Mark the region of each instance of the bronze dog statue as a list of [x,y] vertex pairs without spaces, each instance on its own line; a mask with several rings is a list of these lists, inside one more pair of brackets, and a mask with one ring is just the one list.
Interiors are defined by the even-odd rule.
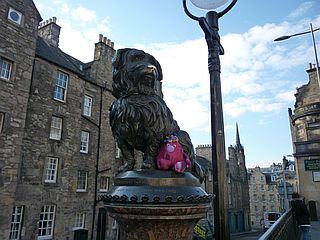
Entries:
[[[153,56],[141,50],[127,48],[117,50],[116,54],[113,60],[113,94],[116,99],[113,103],[110,109],[110,123],[113,135],[115,138],[121,151],[123,160],[123,165],[119,168],[119,172],[127,171],[133,169],[135,164],[134,149],[144,152],[142,169],[155,169],[155,159],[161,144],[166,136],[173,134],[178,137],[185,153],[189,155],[191,162],[195,163],[195,158],[194,149],[188,133],[180,129],[171,112],[164,101],[161,87],[162,71],[160,64]],[[198,164],[192,164],[195,165],[197,175],[201,175],[201,168]]]

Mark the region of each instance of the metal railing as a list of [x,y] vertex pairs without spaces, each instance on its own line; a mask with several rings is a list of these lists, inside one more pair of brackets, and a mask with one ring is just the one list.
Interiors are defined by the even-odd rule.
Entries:
[[296,240],[300,239],[300,234],[301,234],[299,229],[297,226],[296,221],[292,212],[291,208],[283,214],[259,239],[260,240],[285,240],[289,239],[292,240]]

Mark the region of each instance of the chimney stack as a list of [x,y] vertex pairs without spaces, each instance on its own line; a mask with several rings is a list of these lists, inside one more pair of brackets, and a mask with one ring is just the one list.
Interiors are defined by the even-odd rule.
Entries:
[[101,57],[107,54],[107,53],[110,48],[114,50],[114,42],[113,42],[109,39],[101,34],[99,34],[99,42],[95,44],[95,48],[94,59],[95,60],[101,59]]
[[47,43],[55,47],[58,47],[59,45],[59,41],[60,31],[61,27],[55,23],[57,19],[58,18],[54,17],[48,20],[44,21],[39,24],[38,31],[38,35],[44,39]]

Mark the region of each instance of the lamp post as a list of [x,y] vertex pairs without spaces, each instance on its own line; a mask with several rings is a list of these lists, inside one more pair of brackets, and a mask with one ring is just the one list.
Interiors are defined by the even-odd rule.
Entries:
[[283,161],[282,165],[283,171],[283,179],[284,195],[284,208],[286,212],[289,208],[289,205],[287,193],[286,180],[286,176],[285,171],[287,167],[288,163],[288,159],[287,161],[286,156],[283,156],[282,162]]
[[[224,55],[224,50],[220,42],[220,38],[218,32],[219,28],[217,20],[227,13],[236,4],[237,0],[233,0],[224,10],[218,13],[215,11],[211,11],[207,12],[205,17],[197,17],[190,13],[187,7],[186,0],[183,0],[183,5],[185,13],[192,19],[198,22],[205,35],[205,37],[208,47],[208,66],[210,77],[210,99],[211,121],[212,153],[213,179],[213,192],[216,196],[214,200],[214,225],[215,239],[223,240],[227,240],[230,238],[228,224],[227,194],[225,194],[226,187],[225,170],[225,146],[224,129],[222,105],[221,87],[220,72],[221,68],[219,55]],[[190,0],[197,7],[201,9],[215,9],[225,4],[229,0]]]
[[290,35],[287,35],[276,38],[274,41],[282,41],[290,38],[293,37],[306,34],[311,33],[312,37],[313,46],[314,50],[316,65],[316,71],[318,83],[320,89],[320,79],[319,64],[318,60],[317,51],[315,40],[314,33],[315,32],[319,30],[320,30],[320,28],[313,28],[312,23],[310,23],[310,30],[308,31],[303,32]]

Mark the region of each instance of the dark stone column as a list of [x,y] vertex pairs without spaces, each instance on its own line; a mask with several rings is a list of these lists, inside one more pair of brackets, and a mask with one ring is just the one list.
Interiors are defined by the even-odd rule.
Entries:
[[121,240],[192,240],[193,229],[198,220],[205,217],[213,196],[207,194],[201,187],[199,180],[190,173],[177,173],[170,171],[129,171],[119,174],[115,179],[115,185],[107,194],[99,196],[103,201],[111,217],[117,220],[122,233]]

